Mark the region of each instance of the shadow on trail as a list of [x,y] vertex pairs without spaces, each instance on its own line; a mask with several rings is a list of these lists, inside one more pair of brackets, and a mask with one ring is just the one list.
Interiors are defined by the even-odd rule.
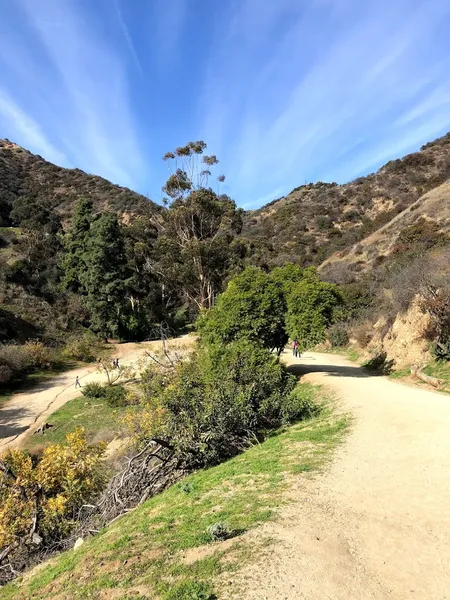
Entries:
[[311,373],[323,373],[333,377],[345,377],[364,378],[373,377],[377,375],[376,373],[367,370],[361,367],[355,366],[322,365],[320,364],[305,364],[300,363],[296,364],[292,364],[287,367],[287,371],[298,376],[302,376]]
[[11,437],[16,436],[28,429],[28,425],[25,425],[19,421],[26,417],[29,413],[28,409],[23,407],[10,409],[3,407],[0,411],[0,442],[5,439]]

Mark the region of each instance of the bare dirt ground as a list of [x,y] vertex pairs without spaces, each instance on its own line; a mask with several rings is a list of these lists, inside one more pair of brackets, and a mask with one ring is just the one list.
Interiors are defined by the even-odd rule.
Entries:
[[[51,380],[23,393],[16,394],[9,400],[0,406],[0,454],[10,447],[20,446],[41,424],[46,422],[49,416],[68,401],[80,395],[82,391],[74,389],[76,375],[78,376],[82,386],[88,382],[95,381],[104,382],[107,378],[102,374],[97,372],[97,365],[91,365],[63,373]],[[161,349],[161,341],[152,342],[116,344],[110,359],[119,357],[121,366],[134,366],[148,349]],[[184,344],[182,337],[177,342]]]
[[354,415],[354,422],[347,440],[338,450],[335,460],[325,473],[309,480],[302,476],[291,492],[292,502],[281,511],[279,518],[252,533],[259,538],[265,535],[275,540],[255,563],[243,570],[235,577],[227,597],[255,600],[305,599],[310,600],[356,600],[389,599],[441,600],[450,598],[450,397],[395,383],[384,377],[370,376],[359,367],[337,356],[307,352],[300,360],[284,354],[294,372],[304,374],[307,380],[323,384],[335,392],[345,410]]

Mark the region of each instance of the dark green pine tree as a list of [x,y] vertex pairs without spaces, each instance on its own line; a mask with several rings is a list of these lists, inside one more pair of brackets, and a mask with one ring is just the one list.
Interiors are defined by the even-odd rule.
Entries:
[[85,269],[81,279],[86,295],[85,303],[90,315],[92,329],[106,337],[121,337],[129,306],[127,290],[127,263],[123,236],[116,215],[109,213],[105,213],[92,222],[84,256]]
[[62,286],[65,289],[74,292],[82,293],[86,291],[81,281],[86,269],[85,258],[85,254],[90,233],[90,227],[93,220],[93,205],[90,200],[83,198],[78,201],[76,206],[70,229],[62,240],[64,251],[60,265],[63,273],[61,280]]

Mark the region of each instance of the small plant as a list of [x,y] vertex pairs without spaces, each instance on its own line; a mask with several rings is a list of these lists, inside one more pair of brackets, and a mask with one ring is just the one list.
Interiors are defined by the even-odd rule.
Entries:
[[13,373],[9,366],[5,365],[0,365],[0,384],[4,384],[8,382],[12,377]]
[[192,486],[193,485],[189,482],[185,481],[180,483],[179,488],[181,491],[187,495],[191,493],[193,489]]
[[127,393],[124,387],[120,386],[109,386],[104,388],[105,392],[105,396],[108,406],[115,408],[118,407],[123,407],[128,405]]
[[101,384],[97,382],[88,382],[82,389],[82,393],[85,397],[92,398],[101,398],[106,396],[106,388]]
[[165,600],[216,600],[216,595],[212,593],[212,590],[209,584],[198,581],[183,581],[174,586],[164,597]]
[[371,323],[367,321],[360,323],[353,328],[352,335],[357,341],[360,347],[364,348],[368,345],[371,340],[373,336],[373,327]]
[[229,527],[227,523],[223,522],[216,522],[208,527],[207,532],[211,538],[212,541],[223,541],[229,538],[233,534]]
[[450,361],[450,340],[446,340],[445,342],[436,342],[432,343],[430,349],[431,353],[435,358],[436,360],[441,361],[446,361],[444,362]]

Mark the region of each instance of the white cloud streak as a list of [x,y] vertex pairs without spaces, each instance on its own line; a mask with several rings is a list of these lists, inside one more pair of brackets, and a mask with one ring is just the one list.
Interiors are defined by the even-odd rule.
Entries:
[[14,128],[17,132],[18,136],[22,136],[28,140],[29,148],[37,152],[39,151],[46,155],[50,160],[60,164],[67,164],[67,159],[64,154],[57,150],[46,136],[36,121],[26,113],[4,92],[0,89],[0,116],[4,119],[13,123]]
[[133,41],[126,23],[120,8],[119,0],[112,0],[114,8],[119,24],[127,45],[129,51],[137,68],[142,76],[144,74],[141,62],[135,48]]
[[[27,111],[36,121],[50,123],[53,144],[70,157],[72,164],[102,175],[115,182],[130,186],[137,183],[143,164],[134,125],[124,64],[116,53],[112,41],[101,35],[97,22],[81,10],[79,3],[74,0],[42,0],[38,3],[33,0],[17,0],[17,6],[22,10],[24,19],[35,41],[34,48],[39,51],[34,66],[34,74],[23,73],[14,58],[14,47],[7,56],[3,47],[3,58],[12,68],[17,67],[16,75],[22,78],[18,95],[26,89]],[[31,128],[21,128],[23,143],[29,146],[38,139]],[[27,61],[33,63],[32,48],[30,44]],[[43,143],[42,154],[50,156]]]
[[[259,11],[255,10],[255,0],[244,0],[239,6],[226,33],[215,37],[226,41],[212,57],[200,111],[205,113],[204,138],[213,140],[215,152],[223,156],[229,183],[234,187],[240,202],[259,204],[262,190],[282,185],[286,191],[308,178],[326,179],[329,174],[342,181],[401,153],[450,128],[449,95],[450,58],[443,48],[439,62],[429,51],[440,52],[435,32],[450,16],[450,5],[443,0],[400,0],[360,3],[355,0],[339,3],[317,2],[298,10],[298,3],[282,0],[277,3],[258,4]],[[352,145],[352,140],[359,140],[365,150],[359,155],[341,150]],[[281,33],[276,25],[283,17],[285,25]],[[258,54],[249,54],[248,44],[258,49]],[[334,164],[340,155],[339,168]],[[238,181],[233,185],[233,175]]]

